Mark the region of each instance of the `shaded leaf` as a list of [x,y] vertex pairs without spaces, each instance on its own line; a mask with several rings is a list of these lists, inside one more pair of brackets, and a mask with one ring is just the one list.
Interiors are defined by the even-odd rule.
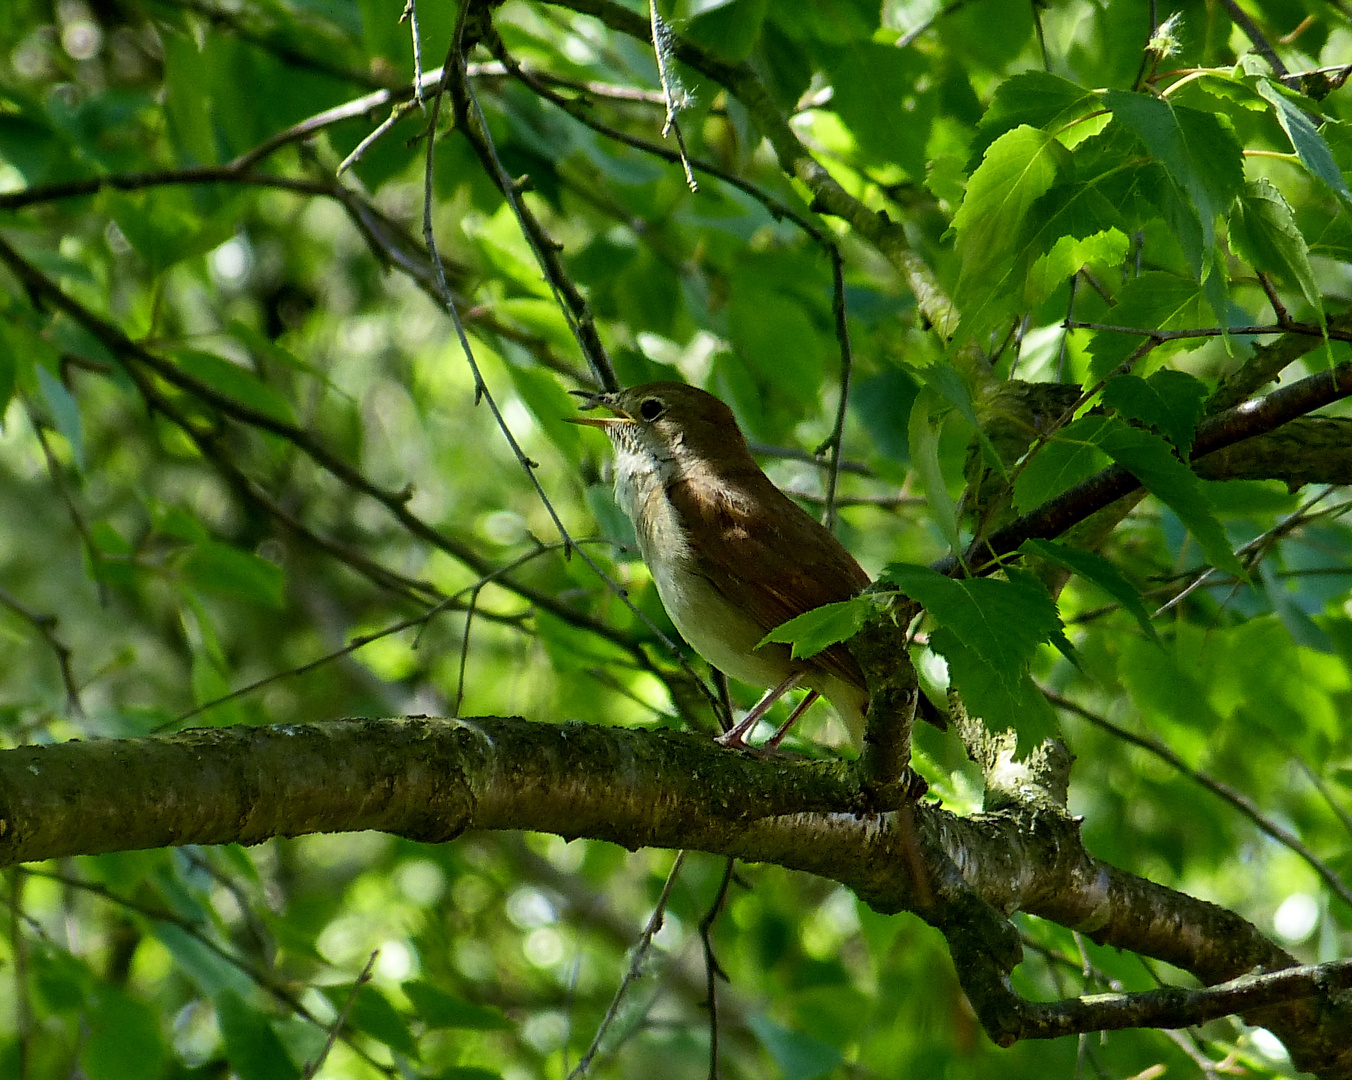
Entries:
[[276,390],[264,382],[250,369],[219,356],[198,350],[184,349],[173,352],[173,358],[181,369],[223,395],[273,419],[289,423],[294,423],[294,413],[288,400]]
[[1099,444],[1103,436],[1106,417],[1091,414],[1074,421],[1053,435],[1031,458],[1015,479],[1013,490],[1014,504],[1021,514],[1029,512],[1105,467],[1110,462]]
[[186,578],[198,587],[280,610],[284,605],[285,572],[281,567],[259,556],[217,541],[207,541],[194,546],[183,567]]
[[1153,427],[1166,437],[1185,459],[1190,453],[1196,428],[1202,416],[1209,391],[1201,381],[1186,373],[1162,368],[1146,379],[1128,375],[1115,377],[1105,385],[1101,397],[1103,404],[1127,419],[1140,421]]
[[1232,217],[1230,238],[1239,254],[1257,270],[1271,272],[1296,283],[1322,324],[1324,317],[1322,296],[1310,262],[1308,245],[1297,224],[1291,208],[1278,190],[1264,177],[1247,185],[1238,202],[1238,212]]
[[1287,97],[1286,92],[1268,79],[1260,79],[1256,86],[1257,92],[1272,105],[1276,117],[1289,139],[1298,157],[1307,170],[1328,186],[1333,192],[1346,201],[1352,201],[1352,195],[1327,143],[1303,109]]
[[36,365],[37,379],[56,429],[66,440],[70,446],[77,470],[84,473],[86,466],[83,428],[78,404],[63,382],[42,365]]
[[1115,118],[1137,136],[1174,181],[1188,194],[1199,215],[1203,236],[1204,264],[1209,263],[1216,218],[1226,210],[1243,185],[1243,149],[1228,119],[1222,114],[1210,113],[1179,105],[1150,94],[1108,90],[1104,99]]
[[351,1004],[348,1014],[348,1025],[376,1039],[397,1052],[415,1059],[419,1057],[419,1049],[406,1020],[394,1007],[386,996],[369,983],[358,986],[353,999],[353,983],[322,987],[322,992],[336,1008],[341,1010]]
[[152,1080],[161,1074],[169,1051],[160,1030],[157,1015],[149,1005],[122,990],[104,984],[97,988],[86,1014],[89,1031],[79,1058],[81,1067],[90,1080]]
[[221,1032],[226,1057],[239,1080],[298,1080],[301,1072],[288,1056],[267,1015],[250,1005],[234,990],[226,989],[215,999],[217,1022]]
[[[1191,328],[1210,324],[1203,293],[1196,282],[1180,276],[1159,271],[1148,271],[1131,280],[1117,294],[1117,303],[1109,313],[1110,325],[1151,330]],[[1147,339],[1146,335],[1138,335],[1109,330],[1094,331],[1088,347],[1093,358],[1087,382],[1091,384],[1109,374],[1128,359]],[[1206,339],[1198,338],[1179,343],[1178,348],[1198,348]]]
[[1050,540],[1034,539],[1025,542],[1018,549],[1021,553],[1045,559],[1063,567],[1097,586],[1114,598],[1135,618],[1143,631],[1152,639],[1158,639],[1142,594],[1109,560],[1093,552]]
[[1020,668],[1013,678],[1006,677],[984,660],[949,628],[940,628],[930,635],[931,647],[945,658],[949,668],[950,681],[958,690],[969,713],[981,717],[992,730],[1014,729],[1018,734],[1017,751],[1024,753],[1058,731],[1055,712],[1034,683],[1026,667]]
[[928,503],[931,517],[952,550],[957,551],[961,546],[957,518],[956,504],[949,492],[942,471],[939,458],[939,447],[943,409],[938,395],[931,387],[924,387],[916,397],[911,409],[908,429],[911,462],[916,470]]
[[1210,564],[1247,580],[1247,574],[1232,549],[1195,473],[1177,457],[1167,442],[1152,433],[1115,421],[1110,421],[1099,444],[1117,462],[1133,474],[1154,495],[1171,508],[1198,542]]
[[429,982],[418,980],[411,980],[401,984],[401,988],[413,1006],[418,1018],[431,1029],[510,1030],[514,1025],[498,1009],[471,1004],[447,993]]
[[771,1056],[784,1080],[814,1080],[831,1072],[844,1059],[839,1049],[811,1035],[782,1027],[762,1015],[753,1015],[747,1022]]

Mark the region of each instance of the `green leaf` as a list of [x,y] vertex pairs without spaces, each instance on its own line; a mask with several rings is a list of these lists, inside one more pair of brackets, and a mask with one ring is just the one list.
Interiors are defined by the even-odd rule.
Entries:
[[1045,214],[1051,211],[1038,201],[1070,169],[1071,153],[1048,133],[1023,125],[999,137],[987,150],[981,164],[969,180],[963,202],[952,221],[961,268],[953,300],[962,314],[962,337],[980,333],[990,328],[1009,308],[1012,301],[1010,283],[1017,259],[1040,221],[1029,215],[1036,204]]
[[1169,369],[1161,369],[1146,379],[1128,375],[1116,377],[1108,381],[1102,392],[1102,403],[1126,419],[1137,420],[1154,427],[1170,441],[1185,459],[1190,453],[1197,425],[1202,416],[1209,391],[1201,381],[1186,373]]
[[145,261],[154,275],[183,259],[208,252],[227,240],[236,231],[235,215],[229,213],[210,218],[194,206],[189,195],[183,188],[164,187],[134,192],[106,191],[104,197],[108,212],[132,247]]
[[[1079,238],[1074,235],[1061,235],[1044,254],[1038,256],[1027,273],[1024,284],[1024,301],[1032,307],[1045,300],[1071,276],[1087,265],[1094,264],[1107,267],[1120,266],[1128,255],[1130,244],[1127,235],[1117,228],[1110,228]],[[1055,215],[1042,232],[1047,235],[1054,235],[1063,227]],[[1036,239],[1029,249],[1035,249],[1040,245]]]
[[38,365],[36,369],[37,379],[44,398],[51,412],[55,429],[69,442],[77,471],[84,472],[86,468],[83,428],[78,404],[64,384],[43,365]]
[[1002,135],[1016,127],[1058,128],[1099,106],[1098,95],[1059,76],[1040,71],[1030,71],[1013,76],[997,87],[987,110],[980,122],[977,134],[972,144],[968,171],[974,171],[988,146]]
[[1303,109],[1286,96],[1286,92],[1267,79],[1260,79],[1256,86],[1257,93],[1272,105],[1277,119],[1290,140],[1299,159],[1308,171],[1322,181],[1343,200],[1352,202],[1352,195],[1327,143]]
[[1168,443],[1154,434],[1114,420],[1107,424],[1100,445],[1119,464],[1128,470],[1155,496],[1171,508],[1198,542],[1210,564],[1247,580],[1247,573],[1233,551],[1195,473],[1177,457]]
[[101,985],[96,989],[86,1016],[88,1031],[80,1056],[80,1065],[90,1080],[153,1080],[161,1074],[168,1054],[168,1049],[161,1033],[156,1012],[146,1003],[113,986]]
[[1104,98],[1115,119],[1136,135],[1179,187],[1186,191],[1199,215],[1203,236],[1203,264],[1209,266],[1216,219],[1226,211],[1243,186],[1243,149],[1227,116],[1182,106],[1149,94],[1109,90]]
[[937,103],[933,96],[917,92],[917,84],[930,74],[928,60],[916,50],[901,51],[889,45],[855,41],[840,50],[823,50],[823,66],[834,90],[829,108],[838,114],[853,135],[861,155],[871,162],[898,163],[917,181],[923,180],[926,160],[925,148]]
[[1230,238],[1238,253],[1257,270],[1271,272],[1297,283],[1306,300],[1315,311],[1322,326],[1324,318],[1323,298],[1310,263],[1308,245],[1296,222],[1293,211],[1281,194],[1265,177],[1247,185],[1238,202],[1238,212],[1232,217]]
[[275,389],[265,383],[251,369],[218,356],[198,350],[184,349],[174,351],[172,356],[179,368],[219,393],[272,419],[294,424],[295,418],[289,401]]
[[358,986],[353,1000],[353,983],[322,987],[322,991],[335,1008],[343,1009],[351,999],[351,1007],[348,1013],[348,1023],[356,1029],[376,1039],[397,1052],[416,1059],[419,1055],[418,1045],[412,1034],[407,1021],[381,992],[368,983]]
[[282,1042],[271,1026],[267,1015],[247,1004],[244,998],[233,990],[227,989],[215,999],[217,1019],[224,1045],[225,1056],[239,1080],[298,1080],[301,1072],[288,1056]]
[[965,706],[972,714],[980,717],[994,730],[1013,728],[1018,734],[1017,751],[1024,753],[1058,731],[1055,712],[1034,683],[1027,668],[1020,668],[1011,679],[985,661],[950,629],[941,627],[931,634],[930,647],[944,657],[949,669],[950,682],[961,694]]
[[288,349],[247,324],[236,319],[231,320],[227,328],[228,333],[255,353],[291,369],[304,373],[318,380],[330,389],[342,392],[321,368],[297,356]]
[[990,666],[1011,689],[1017,686],[1021,675],[1040,644],[1065,640],[1055,603],[1045,587],[1031,574],[1011,567],[1007,581],[993,578],[952,579],[925,567],[892,562],[885,568],[881,577],[895,584],[904,594],[919,603],[936,622],[949,630],[984,663]]
[[916,470],[930,510],[930,515],[953,552],[961,549],[957,518],[957,506],[949,492],[940,466],[939,449],[943,407],[938,394],[927,385],[917,395],[910,411],[909,434],[910,459]]
[[205,995],[214,998],[227,989],[243,997],[250,992],[252,985],[250,978],[236,966],[230,963],[176,923],[158,921],[151,924],[154,936],[168,949],[176,962],[178,970],[187,975]]
[[1023,543],[1018,550],[1023,554],[1048,560],[1061,566],[1097,586],[1120,603],[1137,621],[1144,633],[1153,640],[1157,640],[1157,635],[1141,593],[1109,560],[1093,552],[1056,542],[1042,539],[1032,539]]
[[198,587],[278,610],[284,607],[285,572],[281,567],[254,554],[217,541],[206,541],[193,547],[183,567],[186,578]]
[[[1190,328],[1210,323],[1203,294],[1196,282],[1180,276],[1159,271],[1148,271],[1131,280],[1117,294],[1117,304],[1108,312],[1109,325],[1154,330]],[[1088,346],[1092,359],[1086,384],[1090,385],[1109,374],[1124,362],[1147,340],[1146,336],[1106,330],[1094,331]],[[1178,343],[1177,348],[1186,349],[1199,347],[1207,339],[1197,338]]]
[[767,633],[754,647],[758,648],[769,643],[792,643],[791,657],[796,659],[809,657],[838,642],[847,640],[856,634],[875,609],[871,601],[861,596],[846,601],[826,604],[791,619]]
[[912,369],[924,381],[925,385],[933,389],[971,425],[981,448],[984,462],[1001,478],[1007,478],[1003,460],[987,435],[977,416],[970,388],[956,366],[947,362],[936,362],[925,366]]
[[829,1073],[842,1062],[843,1056],[838,1048],[811,1035],[782,1027],[763,1015],[752,1015],[747,1021],[774,1061],[783,1080],[814,1080]]
[[514,1025],[496,1008],[471,1004],[449,994],[429,982],[418,980],[411,980],[401,984],[401,988],[413,1006],[418,1018],[431,1029],[510,1030]]
[[1105,467],[1110,461],[1099,445],[1108,418],[1092,414],[1073,422],[1052,436],[1031,458],[1015,479],[1013,492],[1014,504],[1020,513],[1027,513]]
[[800,300],[760,283],[750,272],[735,275],[728,310],[728,324],[734,348],[754,373],[759,384],[769,385],[799,401],[814,400],[822,379],[825,342]]
[[84,962],[63,949],[36,940],[31,943],[30,963],[34,987],[48,1008],[56,1012],[73,1012],[83,1009],[91,999],[91,988],[94,983],[94,975]]

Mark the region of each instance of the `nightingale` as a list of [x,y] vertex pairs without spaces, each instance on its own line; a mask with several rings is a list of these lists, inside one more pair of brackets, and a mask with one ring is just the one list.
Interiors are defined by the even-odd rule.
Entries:
[[773,748],[817,695],[825,696],[844,721],[857,748],[861,745],[869,695],[859,665],[841,643],[807,658],[793,659],[788,644],[757,645],[771,629],[818,606],[855,597],[871,581],[841,542],[776,487],[757,465],[728,405],[704,390],[674,382],[654,382],[608,394],[586,394],[585,409],[601,406],[614,416],[577,418],[572,422],[601,428],[615,447],[615,499],[634,524],[640,551],[674,626],[699,655],[731,678],[769,691],[746,718],[719,738],[725,745],[747,747],[744,738],[778,697],[798,685],[811,691],[767,745]]

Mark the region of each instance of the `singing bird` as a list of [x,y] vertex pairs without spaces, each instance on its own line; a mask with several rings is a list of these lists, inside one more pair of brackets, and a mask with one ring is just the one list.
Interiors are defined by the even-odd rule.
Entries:
[[576,418],[574,422],[603,429],[615,448],[615,498],[634,525],[641,553],[672,622],[690,645],[712,665],[736,680],[769,690],[747,717],[720,738],[727,745],[746,747],[744,737],[779,696],[798,685],[811,691],[767,745],[774,745],[818,695],[825,696],[844,721],[857,747],[861,745],[869,696],[860,667],[841,643],[806,658],[793,659],[788,644],[757,645],[770,630],[812,609],[856,596],[871,580],[840,542],[772,483],[756,463],[728,405],[704,390],[674,382],[654,382],[608,394],[587,394],[584,408],[603,407],[613,416]]

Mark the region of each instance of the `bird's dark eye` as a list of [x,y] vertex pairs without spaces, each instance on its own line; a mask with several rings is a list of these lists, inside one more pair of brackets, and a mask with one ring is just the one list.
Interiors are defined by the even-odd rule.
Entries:
[[640,403],[639,410],[639,415],[644,421],[651,422],[660,417],[665,410],[661,401],[656,398],[647,398]]

